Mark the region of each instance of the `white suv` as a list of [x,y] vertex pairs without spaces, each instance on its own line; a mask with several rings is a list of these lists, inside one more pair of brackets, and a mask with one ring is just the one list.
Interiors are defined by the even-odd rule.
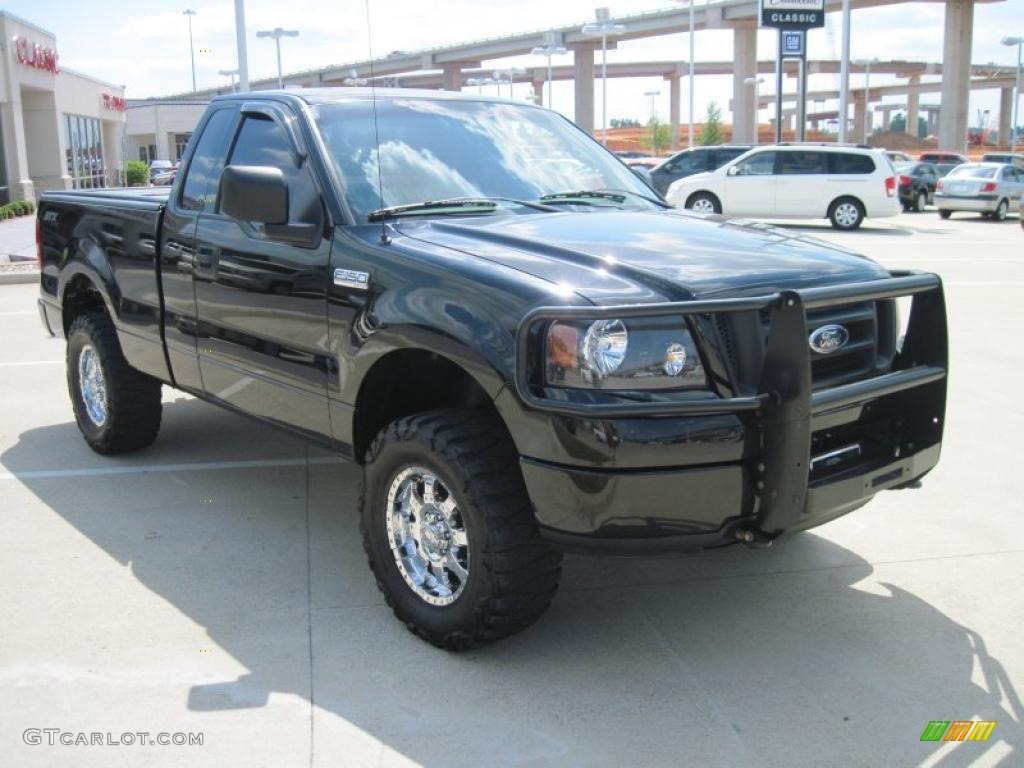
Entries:
[[755,148],[716,170],[687,177],[672,183],[665,198],[673,206],[706,213],[767,218],[828,218],[836,229],[850,230],[858,228],[866,217],[885,217],[897,215],[900,211],[897,174],[883,150],[830,144],[785,144]]

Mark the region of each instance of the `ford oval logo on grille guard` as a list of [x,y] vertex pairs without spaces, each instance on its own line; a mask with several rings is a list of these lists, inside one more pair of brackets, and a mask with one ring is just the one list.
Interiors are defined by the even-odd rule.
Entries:
[[846,327],[836,324],[830,324],[819,327],[809,335],[809,344],[811,349],[820,354],[829,354],[839,350],[849,342],[849,333]]

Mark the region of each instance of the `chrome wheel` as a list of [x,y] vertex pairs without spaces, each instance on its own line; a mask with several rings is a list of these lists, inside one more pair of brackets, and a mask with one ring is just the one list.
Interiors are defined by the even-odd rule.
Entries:
[[925,192],[920,192],[917,197],[916,205],[916,209],[918,212],[922,212],[925,210],[927,203],[927,196]]
[[833,216],[837,224],[844,228],[849,228],[855,226],[858,222],[860,218],[860,212],[856,204],[849,202],[842,202],[836,206]]
[[95,426],[102,427],[107,419],[107,393],[105,379],[98,355],[92,345],[85,345],[80,352],[78,362],[78,375],[80,392],[88,417]]
[[450,605],[460,596],[468,580],[469,558],[468,536],[464,519],[452,494],[436,474],[422,467],[406,467],[396,475],[389,486],[386,510],[386,524],[389,544],[399,571],[407,584],[423,601],[436,606]]
[[995,212],[994,211],[993,218],[997,221],[1004,221],[1007,215],[1008,209],[1007,202],[1004,200],[999,203]]
[[690,210],[703,214],[712,214],[716,213],[713,201],[707,197],[700,197],[695,199],[690,206]]

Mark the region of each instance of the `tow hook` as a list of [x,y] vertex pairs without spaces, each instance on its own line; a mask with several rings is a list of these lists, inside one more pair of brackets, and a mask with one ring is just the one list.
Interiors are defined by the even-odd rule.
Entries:
[[734,536],[743,544],[748,547],[755,549],[767,549],[772,545],[773,539],[767,535],[759,531],[754,531],[747,529],[737,529]]

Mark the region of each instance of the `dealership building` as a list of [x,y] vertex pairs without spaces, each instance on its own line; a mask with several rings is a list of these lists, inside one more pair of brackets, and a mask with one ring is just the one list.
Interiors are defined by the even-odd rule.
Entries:
[[111,84],[65,69],[60,61],[57,42],[53,33],[4,11],[0,11],[0,30],[3,34],[0,69],[0,203],[21,199],[34,199],[43,190],[103,187],[116,184],[124,151],[124,131],[126,108],[123,86]]

